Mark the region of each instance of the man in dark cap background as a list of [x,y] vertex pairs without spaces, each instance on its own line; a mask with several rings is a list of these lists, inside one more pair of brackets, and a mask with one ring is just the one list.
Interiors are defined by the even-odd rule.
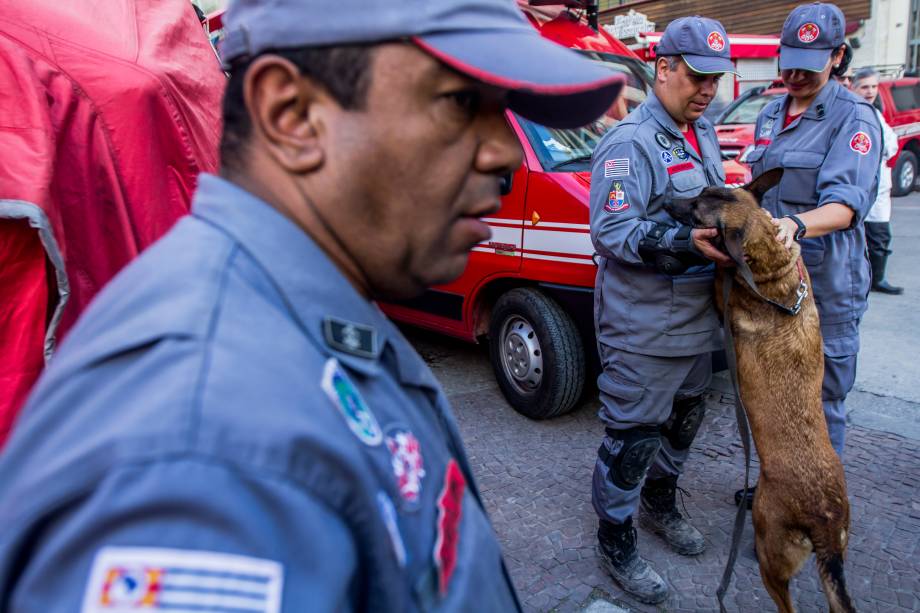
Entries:
[[65,342],[29,402],[0,464],[0,609],[20,612],[95,611],[218,610],[277,611],[510,611],[519,606],[444,394],[424,363],[373,301],[406,298],[461,274],[471,248],[490,236],[482,218],[498,211],[500,178],[521,164],[520,148],[504,117],[506,107],[548,126],[584,125],[610,106],[623,78],[539,37],[510,0],[236,0],[227,11],[223,58],[231,75],[225,99],[221,177],[202,175],[191,215],[119,275],[100,295]]
[[699,555],[705,548],[704,536],[679,513],[675,500],[677,481],[705,412],[703,395],[711,379],[711,351],[720,348],[721,337],[712,302],[714,262],[727,264],[731,261],[708,241],[716,236],[716,229],[692,229],[673,220],[663,208],[670,199],[694,197],[707,186],[724,186],[725,178],[714,127],[701,116],[716,95],[720,75],[733,71],[727,34],[719,22],[701,17],[685,17],[670,23],[655,50],[657,56],[654,93],[601,140],[593,156],[591,187],[591,236],[600,257],[595,288],[595,319],[603,371],[598,380],[602,406],[599,414],[607,429],[595,464],[592,501],[599,518],[599,552],[613,578],[628,592],[644,602],[657,603],[668,597],[667,584],[639,554],[631,516],[639,505],[641,525],[662,537],[678,554]]

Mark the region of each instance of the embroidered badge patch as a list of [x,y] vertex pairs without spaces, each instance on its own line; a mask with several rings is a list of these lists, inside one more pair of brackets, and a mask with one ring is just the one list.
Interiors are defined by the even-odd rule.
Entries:
[[770,118],[772,119],[767,119],[761,127],[759,132],[758,137],[763,138],[771,135],[774,123],[774,119]]
[[371,446],[379,445],[383,438],[379,424],[357,389],[342,369],[337,359],[331,357],[325,364],[322,382],[322,388],[341,414],[352,432],[365,444]]
[[671,148],[671,142],[664,133],[658,131],[655,135],[655,139],[658,145],[665,149]]
[[190,611],[244,610],[256,613],[280,613],[282,600],[283,565],[271,560],[216,552],[158,548],[105,547],[96,554],[87,584],[81,613],[124,613],[185,610]]
[[397,428],[389,430],[385,440],[385,444],[391,455],[391,465],[396,480],[399,493],[403,500],[410,504],[418,503],[422,480],[425,475],[423,459],[420,443],[413,433],[407,430]]
[[707,40],[708,46],[713,50],[718,52],[723,50],[725,45],[724,39],[720,33],[716,31],[713,31],[708,35]]
[[604,163],[604,174],[605,178],[619,177],[628,176],[630,166],[629,159],[623,158],[619,159],[606,160]]
[[405,567],[407,558],[405,546],[398,527],[396,511],[391,500],[383,491],[377,493],[377,502],[380,513],[389,535],[396,559],[400,567]]
[[688,159],[689,155],[686,150],[681,147],[675,147],[672,151],[673,155],[679,159],[683,161]]
[[820,30],[816,23],[810,22],[801,26],[798,32],[798,38],[800,42],[808,44],[813,42],[820,36]]
[[614,182],[611,190],[608,195],[608,201],[603,208],[609,213],[618,213],[627,210],[629,206],[625,199],[625,192],[621,183],[619,182]]
[[659,154],[662,160],[665,164],[670,164],[673,162],[673,158],[672,154],[668,151],[663,151]]
[[434,559],[438,571],[439,589],[442,596],[447,594],[451,577],[455,569],[457,558],[457,552],[459,541],[459,527],[462,514],[462,505],[466,484],[463,474],[455,460],[451,459],[446,469],[444,485],[437,502],[438,513],[437,534],[434,552]]
[[870,152],[872,145],[871,139],[867,133],[860,131],[855,133],[850,142],[850,148],[854,151],[862,155],[866,155]]

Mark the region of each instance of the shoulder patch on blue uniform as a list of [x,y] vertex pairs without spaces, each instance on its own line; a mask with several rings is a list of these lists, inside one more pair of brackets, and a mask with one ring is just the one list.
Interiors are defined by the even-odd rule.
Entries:
[[400,567],[405,567],[407,559],[407,555],[404,543],[399,530],[396,511],[392,502],[385,492],[381,491],[377,493],[377,503],[380,514],[389,535],[395,556]]
[[244,610],[256,613],[279,613],[282,608],[283,566],[277,561],[219,552],[162,548],[105,547],[96,554],[87,584],[81,609],[82,613],[126,613],[174,610]]
[[326,316],[323,322],[323,332],[327,344],[334,349],[363,358],[376,358],[377,338],[376,331],[373,327]]
[[377,446],[382,442],[383,438],[381,429],[375,417],[355,386],[345,373],[337,359],[329,358],[325,364],[322,382],[322,387],[326,394],[342,415],[351,431],[365,444],[371,446]]
[[629,171],[630,163],[628,158],[618,158],[616,159],[605,160],[604,165],[604,178],[629,176]]

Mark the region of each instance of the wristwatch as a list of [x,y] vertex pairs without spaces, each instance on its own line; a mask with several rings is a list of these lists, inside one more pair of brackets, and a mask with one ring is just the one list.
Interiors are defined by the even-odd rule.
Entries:
[[797,229],[793,237],[795,241],[799,241],[805,236],[807,229],[804,223],[795,215],[786,215],[785,217],[790,219],[797,225]]

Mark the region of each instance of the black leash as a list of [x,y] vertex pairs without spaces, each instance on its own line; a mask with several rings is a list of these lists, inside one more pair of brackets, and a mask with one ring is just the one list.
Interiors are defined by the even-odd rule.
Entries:
[[741,397],[737,373],[737,362],[731,325],[729,306],[729,300],[733,281],[734,269],[725,269],[723,273],[723,323],[726,356],[735,395],[736,418],[745,456],[745,474],[743,496],[736,515],[729,555],[726,565],[717,593],[721,613],[727,613],[723,600],[732,577],[734,567],[739,549],[747,507],[746,501],[748,495],[751,452],[751,436],[745,408]]

